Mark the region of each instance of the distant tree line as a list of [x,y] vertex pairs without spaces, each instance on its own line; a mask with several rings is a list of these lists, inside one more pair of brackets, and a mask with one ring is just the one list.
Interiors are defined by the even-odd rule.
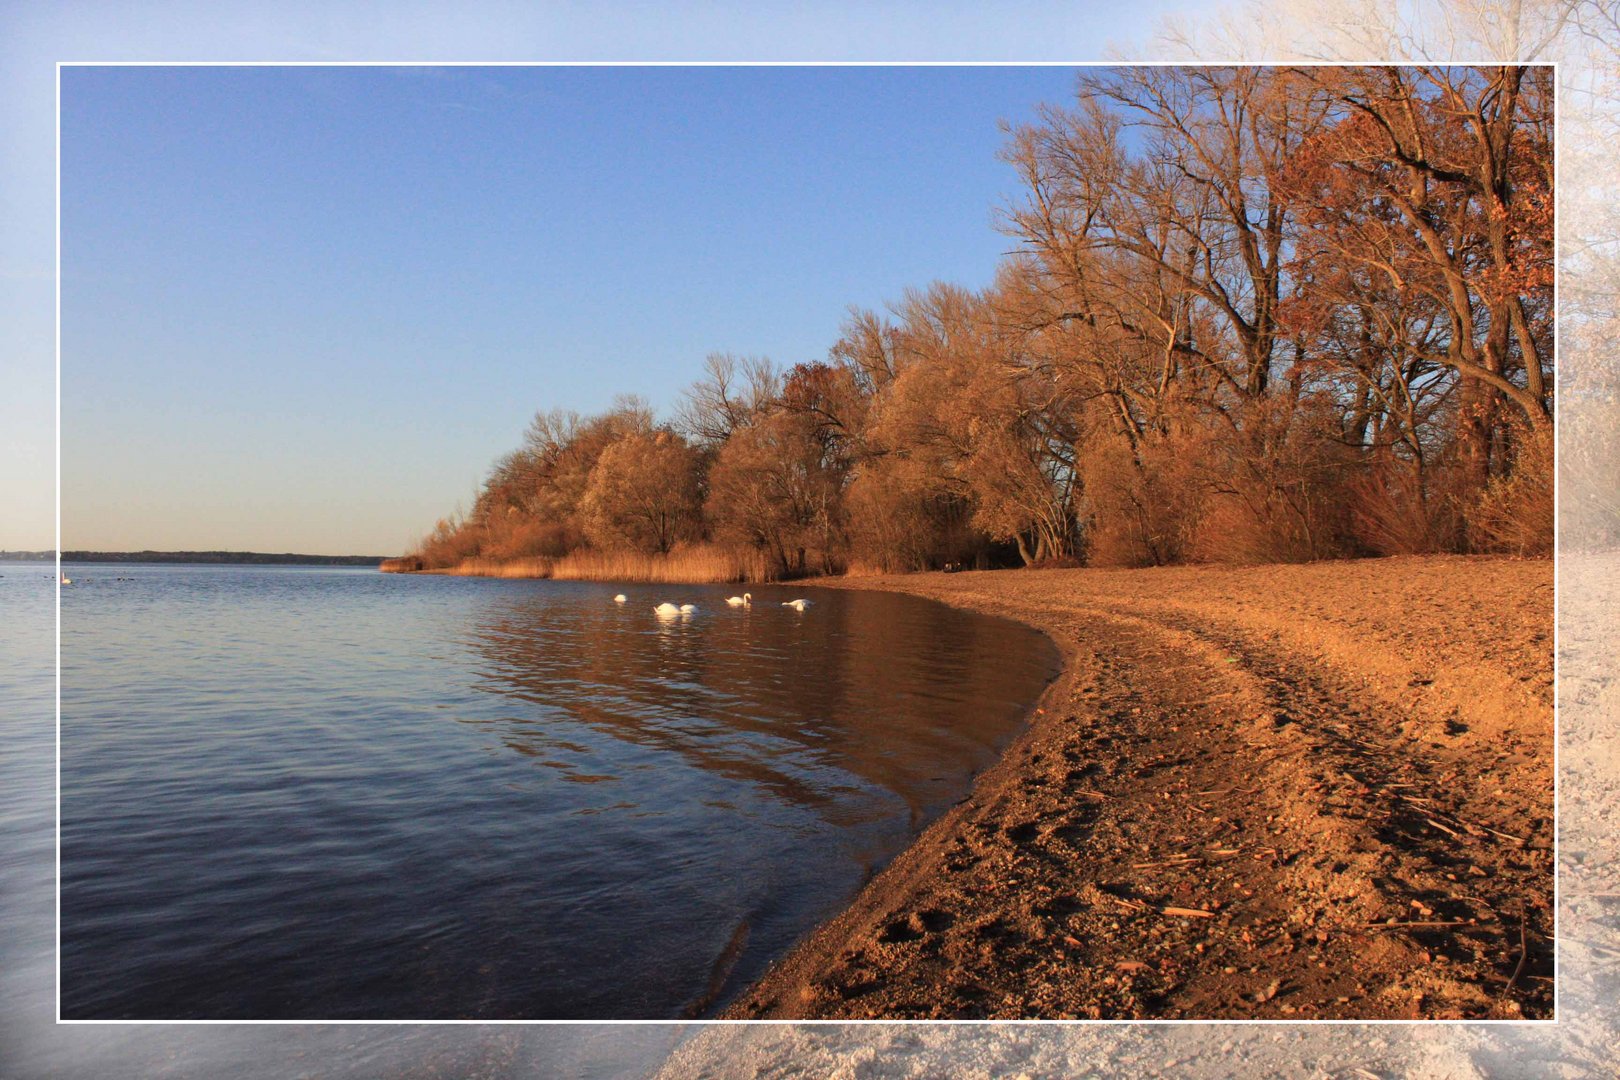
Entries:
[[538,414],[520,447],[497,462],[469,513],[440,521],[413,556],[431,568],[470,559],[559,558],[584,549],[669,554],[698,544],[752,550],[778,576],[856,568],[890,571],[992,564],[1154,565],[1190,561],[1288,561],[1369,554],[1550,551],[1552,532],[1553,74],[1546,66],[1307,68],[1134,68],[1083,73],[1076,101],[1009,131],[1003,156],[1020,174],[1022,194],[1001,216],[1017,246],[980,293],[941,283],[910,292],[887,314],[853,310],[826,359],[782,369],[764,360],[715,355],[667,423],[634,398],[599,416]]

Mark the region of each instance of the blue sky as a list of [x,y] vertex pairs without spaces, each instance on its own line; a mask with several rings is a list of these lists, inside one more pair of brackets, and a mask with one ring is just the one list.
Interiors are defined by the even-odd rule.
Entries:
[[[945,94],[892,135],[895,151],[861,143],[890,100],[855,98],[858,114],[794,116],[793,132],[842,135],[859,168],[838,186],[802,166],[833,167],[814,152],[755,162],[755,178],[803,170],[785,190],[835,199],[847,212],[831,230],[785,216],[778,248],[733,246],[736,289],[705,262],[678,257],[700,228],[659,229],[649,254],[681,272],[633,297],[649,319],[673,311],[687,319],[655,342],[667,352],[631,351],[647,333],[614,304],[583,305],[574,329],[545,319],[572,304],[519,250],[537,239],[535,219],[500,221],[484,206],[458,205],[427,145],[410,161],[412,135],[445,132],[444,113],[466,113],[450,141],[476,150],[501,131],[502,88],[474,72],[379,79],[374,101],[346,101],[341,81],[304,69],[284,84],[192,102],[175,86],[98,97],[87,79],[79,127],[92,145],[63,149],[103,177],[103,191],[80,186],[85,228],[65,237],[64,255],[82,259],[65,291],[64,344],[86,379],[64,366],[63,542],[70,547],[202,546],[395,550],[471,491],[492,457],[512,445],[529,410],[549,403],[593,407],[534,389],[586,385],[583,349],[562,370],[536,375],[537,342],[576,346],[605,306],[622,343],[614,362],[680,354],[682,383],[711,348],[768,353],[786,361],[820,354],[847,303],[876,305],[934,277],[973,281],[988,273],[981,253],[1001,241],[988,232],[988,202],[949,222],[929,211],[977,186],[993,200],[1007,176],[981,149],[996,144],[993,119],[1021,109],[1018,72],[983,94]],[[620,3],[403,0],[385,7],[343,0],[157,0],[137,6],[98,0],[21,0],[0,7],[0,344],[6,362],[0,426],[0,549],[49,547],[55,530],[55,168],[57,63],[276,61],[1094,61],[1140,49],[1180,0],[1148,0],[1129,7],[1092,1],[994,0],[884,3]],[[513,193],[512,167],[531,162],[539,147],[520,145],[528,159],[475,161],[469,174],[480,198]],[[355,172],[296,179],[299,165],[312,165],[361,126]],[[886,220],[862,220],[858,199],[870,195],[898,221],[928,220],[904,245],[887,243]],[[727,99],[712,116],[757,123],[772,96]],[[501,282],[458,269],[468,250],[522,277]],[[391,234],[384,225],[411,208],[432,209],[435,228]],[[771,256],[792,241],[817,260],[855,251],[851,263],[773,263]],[[946,128],[964,161],[928,170],[943,158],[918,140]],[[247,219],[204,182],[236,181],[240,205],[288,216]],[[607,255],[564,276],[579,289],[614,272]],[[714,334],[693,307],[717,295],[729,321]],[[360,237],[389,240],[374,263],[344,245]],[[874,161],[893,153],[889,192],[871,186]],[[739,201],[743,221],[777,219],[758,198]],[[281,362],[273,379],[248,359],[252,343]],[[670,114],[678,99],[629,102],[650,117]],[[466,223],[468,243],[445,251],[430,245]],[[594,220],[577,210],[552,231],[581,233]],[[367,382],[391,348],[396,379]],[[137,175],[143,163],[168,172],[166,188]],[[773,278],[741,271],[763,265],[799,274]],[[726,129],[710,125],[699,144],[725,143]],[[462,378],[455,386],[439,366],[451,354]],[[523,385],[502,365],[521,352]],[[392,455],[407,435],[414,448],[409,463]],[[682,192],[679,167],[659,192]],[[352,407],[341,425],[332,420],[339,400]],[[346,436],[366,454],[342,458]],[[599,112],[624,97],[587,102]],[[444,311],[460,318],[455,342]],[[532,119],[541,102],[519,99]],[[298,204],[290,190],[321,195]],[[313,387],[299,371],[327,376]]]
[[67,67],[61,78],[63,541],[68,548],[203,547],[396,551],[471,494],[493,458],[514,445],[535,409],[601,410],[620,392],[641,393],[666,414],[712,350],[767,356],[785,364],[824,358],[850,305],[879,307],[936,278],[982,287],[1010,242],[994,228],[994,208],[1017,194],[1017,176],[997,158],[1001,120],[1019,121],[1072,93],[1073,69],[1045,67],[779,68],[688,67],[404,68]]

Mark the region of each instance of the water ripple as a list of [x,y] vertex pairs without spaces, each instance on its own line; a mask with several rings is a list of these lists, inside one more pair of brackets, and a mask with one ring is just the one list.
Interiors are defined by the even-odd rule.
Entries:
[[761,588],[754,610],[726,609],[723,588],[680,588],[698,614],[667,622],[650,610],[672,590],[570,583],[395,578],[368,572],[299,568],[140,567],[96,574],[63,595],[62,784],[62,1012],[81,1018],[674,1017],[708,996],[716,958],[741,947],[721,1003],[808,928],[840,908],[870,872],[961,793],[998,751],[1057,664],[1049,643],[1023,628],[900,596],[829,593],[807,615],[780,608],[778,590]]

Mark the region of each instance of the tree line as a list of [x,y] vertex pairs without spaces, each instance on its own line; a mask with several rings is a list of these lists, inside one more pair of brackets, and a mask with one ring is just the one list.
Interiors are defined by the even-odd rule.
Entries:
[[1484,67],[1124,68],[1082,73],[1075,99],[1008,130],[1003,154],[1022,184],[999,224],[1016,243],[983,291],[938,283],[910,291],[888,312],[852,310],[826,359],[783,368],[761,359],[714,355],[667,422],[629,397],[604,414],[540,413],[519,447],[496,463],[469,513],[440,521],[415,554],[424,566],[623,550],[663,556],[701,546],[751,552],[770,575],[1020,564],[1154,565],[1190,561],[1263,562],[1422,552],[1549,552],[1552,538],[1553,71],[1547,66]]

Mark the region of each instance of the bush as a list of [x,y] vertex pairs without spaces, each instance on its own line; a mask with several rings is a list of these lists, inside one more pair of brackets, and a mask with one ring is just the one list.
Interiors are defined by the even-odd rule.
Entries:
[[1383,556],[1408,555],[1458,551],[1461,544],[1461,520],[1455,499],[1449,494],[1449,470],[1434,468],[1426,479],[1413,462],[1387,459],[1378,461],[1348,482],[1349,526],[1353,542],[1362,553]]
[[529,558],[559,558],[582,543],[578,531],[563,523],[532,519],[519,514],[508,514],[493,518],[486,524],[480,550],[483,555],[496,561]]
[[440,519],[433,530],[420,542],[417,553],[426,569],[433,569],[455,566],[465,559],[477,555],[481,545],[481,531],[457,515],[450,518]]
[[1552,436],[1549,430],[1529,431],[1520,426],[1519,451],[1508,474],[1492,479],[1467,515],[1469,547],[1476,552],[1508,554],[1524,557],[1551,555],[1554,541],[1554,501]]
[[1196,472],[1196,461],[1208,452],[1201,431],[1188,433],[1144,436],[1134,452],[1124,437],[1105,437],[1087,445],[1080,468],[1084,496],[1082,506],[1087,562],[1095,566],[1139,567],[1182,562],[1188,536],[1187,525],[1195,518],[1204,498],[1203,486]]
[[1247,564],[1306,561],[1350,555],[1346,484],[1358,467],[1352,451],[1337,438],[1337,424],[1327,400],[1305,397],[1296,401],[1285,397],[1249,402],[1241,428],[1211,417],[1198,447],[1185,452],[1198,455],[1206,495],[1200,512],[1191,515],[1186,555],[1195,561]]

